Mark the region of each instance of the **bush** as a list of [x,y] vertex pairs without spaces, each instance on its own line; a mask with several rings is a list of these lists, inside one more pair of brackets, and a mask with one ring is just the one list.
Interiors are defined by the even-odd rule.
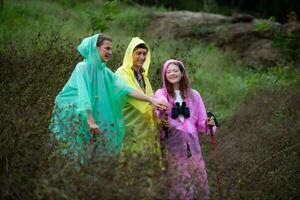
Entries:
[[[222,183],[223,194],[225,199],[297,199],[298,195],[300,177],[299,170],[300,163],[298,158],[300,154],[299,120],[300,112],[300,107],[296,102],[300,101],[299,85],[299,81],[297,85],[273,89],[275,88],[260,89],[252,93],[251,97],[241,105],[238,112],[229,120],[225,122],[219,132],[217,164]],[[210,160],[209,167],[215,161]]]
[[[156,198],[160,199],[160,195],[164,195],[160,183],[163,179],[159,165],[155,161],[158,155],[149,155],[145,158],[127,156],[118,165],[112,160],[108,160],[82,165],[57,153],[60,147],[50,141],[50,134],[47,127],[52,113],[54,98],[67,80],[76,63],[81,59],[75,49],[75,45],[55,35],[39,36],[32,42],[35,48],[31,54],[14,54],[16,47],[13,43],[7,44],[7,48],[1,50],[1,80],[6,84],[1,84],[1,90],[4,95],[1,99],[1,134],[0,138],[1,144],[0,164],[1,174],[1,199],[16,199],[22,195],[22,199],[100,199],[119,199],[124,198],[137,199],[146,198],[151,199]],[[22,48],[18,44],[18,51],[27,51]]]

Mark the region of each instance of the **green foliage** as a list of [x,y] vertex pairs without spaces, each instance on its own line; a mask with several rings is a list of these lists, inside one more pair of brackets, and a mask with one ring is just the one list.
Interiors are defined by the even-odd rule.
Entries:
[[258,72],[254,73],[250,71],[247,74],[247,81],[246,81],[250,88],[256,88],[273,87],[277,87],[286,86],[297,82],[299,79],[298,72],[299,74],[299,69],[293,67],[287,66],[278,66],[272,68],[267,71],[263,72]]
[[270,31],[274,34],[272,46],[276,48],[281,52],[283,57],[288,58],[289,61],[297,63],[300,59],[300,36],[289,33],[285,33],[282,28],[281,28],[273,23],[275,21],[275,17],[270,17],[268,20],[264,21],[259,21],[255,23],[256,32],[257,31]]
[[22,3],[18,3],[18,1],[13,1],[11,2],[7,2],[4,10],[0,13],[1,17],[0,24],[0,28],[1,32],[0,37],[0,46],[2,47],[10,42],[14,42],[17,44],[27,45],[28,48],[27,51],[31,51],[34,47],[30,45],[32,45],[31,41],[39,35],[49,35],[52,29],[60,30],[59,33],[65,37],[68,37],[71,41],[78,40],[78,37],[88,33],[86,32],[88,25],[88,19],[87,14],[82,11],[78,12],[75,10],[68,8],[64,8],[59,5],[47,2],[48,1],[36,3],[35,1],[26,1]]
[[74,7],[76,4],[84,2],[88,2],[90,0],[52,0],[49,2],[55,2],[63,6],[64,7]]
[[255,27],[257,31],[264,31],[273,30],[274,28],[273,24],[271,23],[276,21],[276,18],[273,16],[271,17],[266,21],[260,21],[255,23]]
[[285,33],[283,29],[275,24],[275,17],[271,17],[267,20],[263,21],[259,21],[255,23],[255,27],[257,32],[264,31],[269,31],[274,34],[273,35],[273,41],[272,45],[276,48],[281,52],[281,56],[286,59],[290,62],[292,62],[296,63],[300,61],[300,36],[290,33]]
[[108,24],[107,26],[107,22],[111,21],[113,19],[109,17],[102,19],[102,16],[98,16],[95,14],[91,12],[87,12],[87,13],[89,16],[90,26],[88,30],[91,30],[93,33],[98,32],[104,32],[109,29]]
[[300,61],[300,35],[289,34],[287,35],[282,32],[283,31],[278,31],[273,41],[273,46],[277,48],[286,56],[292,61]]
[[114,16],[117,14],[118,10],[118,6],[119,0],[112,0],[104,3],[102,10],[96,14],[96,10],[95,12],[88,11],[87,13],[89,16],[90,25],[88,30],[90,30],[93,32],[91,33],[101,32],[105,32],[110,28],[109,24],[114,20]]
[[[134,35],[142,35],[146,26],[147,20],[146,16],[150,13],[149,10],[150,9],[146,9],[143,7],[138,6],[135,8],[130,7],[122,9],[122,12],[118,13],[120,14],[116,16],[116,26],[121,27],[128,26],[124,31],[124,29],[120,31],[126,32],[129,32],[133,34]],[[127,25],[130,24],[130,26]]]

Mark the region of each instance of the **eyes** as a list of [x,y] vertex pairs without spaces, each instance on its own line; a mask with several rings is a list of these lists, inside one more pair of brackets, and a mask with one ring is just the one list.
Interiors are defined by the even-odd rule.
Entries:
[[134,55],[139,56],[145,56],[146,57],[148,52],[146,51],[148,50],[136,50],[135,52],[134,50]]
[[112,50],[112,48],[110,47],[106,47],[104,48],[108,51]]
[[147,52],[142,52],[144,53],[140,53],[139,55],[147,56]]
[[170,74],[172,72],[176,73],[180,71],[178,69],[174,69],[172,70],[167,70],[167,72],[165,73]]
[[147,52],[136,52],[134,53],[138,56],[142,56],[140,55],[144,56],[147,56]]
[[112,46],[108,45],[102,45],[99,50],[103,52],[102,53],[109,51],[112,51]]

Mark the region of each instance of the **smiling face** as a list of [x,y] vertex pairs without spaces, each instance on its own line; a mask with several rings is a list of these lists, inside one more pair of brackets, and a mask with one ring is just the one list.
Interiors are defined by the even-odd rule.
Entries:
[[109,59],[112,54],[112,42],[108,40],[104,40],[101,45],[100,47],[97,47],[98,51],[100,57],[103,62],[108,62]]
[[176,65],[172,63],[167,67],[166,73],[166,77],[167,81],[173,85],[175,90],[178,86],[179,88],[179,84],[183,76],[183,75],[179,67],[179,66]]
[[148,52],[147,49],[143,48],[139,48],[135,50],[132,55],[133,62],[133,66],[139,69],[140,68],[141,68],[146,60]]

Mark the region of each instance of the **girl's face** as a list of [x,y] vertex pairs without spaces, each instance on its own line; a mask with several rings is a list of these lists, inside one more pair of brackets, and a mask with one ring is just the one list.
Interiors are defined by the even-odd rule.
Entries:
[[104,62],[108,62],[109,59],[112,54],[112,42],[108,40],[104,40],[101,46],[100,47],[96,47],[98,48],[98,52],[102,61]]
[[168,83],[175,84],[179,84],[180,81],[183,76],[183,75],[179,67],[176,65],[172,63],[167,67],[166,74],[166,79],[170,82]]
[[135,50],[132,55],[133,63],[134,66],[138,68],[141,68],[143,65],[147,57],[148,52],[147,49],[141,48],[139,48]]

